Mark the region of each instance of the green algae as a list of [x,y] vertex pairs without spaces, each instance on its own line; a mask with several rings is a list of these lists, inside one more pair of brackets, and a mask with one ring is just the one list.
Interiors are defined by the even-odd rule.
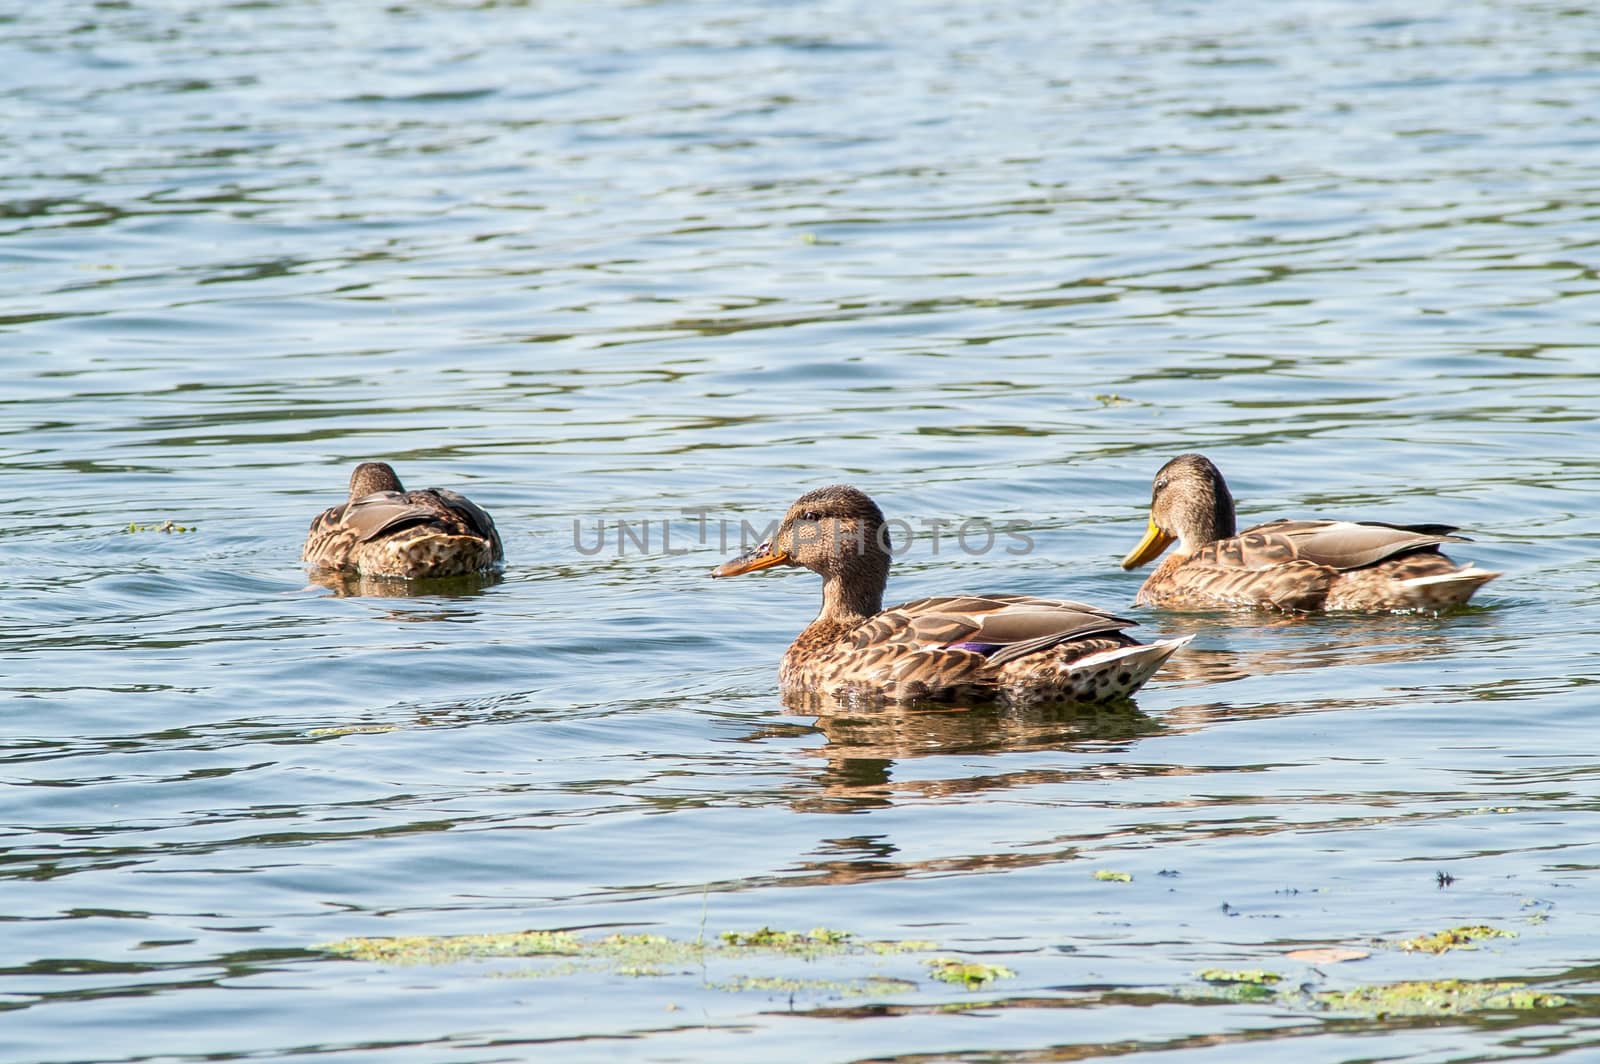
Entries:
[[916,984],[910,981],[877,976],[854,980],[804,979],[777,977],[737,976],[731,979],[709,984],[711,988],[732,993],[817,993],[849,997],[861,997],[916,990]]
[[1216,980],[1209,971],[1198,974],[1210,984],[1204,992],[1189,991],[1180,996],[1247,1003],[1267,1002],[1288,1009],[1365,1014],[1379,1020],[1392,1017],[1446,1017],[1487,1010],[1520,1011],[1554,1008],[1572,1004],[1566,997],[1529,988],[1523,983],[1511,981],[1474,981],[1464,980],[1408,981],[1329,991],[1309,991],[1302,987],[1285,988],[1263,983]]
[[861,943],[869,952],[885,956],[909,953],[931,952],[939,948],[938,944],[930,940],[878,940]]
[[853,937],[851,933],[818,927],[806,932],[779,931],[766,927],[750,932],[726,931],[720,936],[723,943],[733,948],[759,948],[786,951],[810,952],[819,948],[825,949],[842,946]]
[[1514,938],[1516,933],[1482,925],[1469,925],[1449,929],[1430,935],[1424,935],[1402,940],[1395,944],[1401,949],[1408,952],[1424,952],[1438,954],[1457,949],[1476,949],[1479,941],[1497,938]]
[[[571,931],[528,930],[495,934],[344,939],[317,948],[347,960],[400,965],[447,965],[486,960],[523,959],[534,962],[520,967],[495,967],[485,974],[497,978],[556,978],[596,972],[643,979],[695,976],[703,988],[723,992],[866,998],[904,994],[919,988],[915,980],[879,973],[800,977],[766,972],[726,972],[730,963],[766,958],[812,962],[828,957],[855,964],[937,949],[933,942],[860,940],[850,932],[824,928],[790,932],[763,926],[751,931],[726,931],[712,940],[683,940],[657,934],[616,932],[590,938]],[[1179,996],[1273,1005],[1305,1011],[1367,1014],[1374,1017],[1446,1017],[1486,1010],[1540,1010],[1570,1005],[1570,999],[1513,981],[1442,980],[1402,982],[1319,992],[1301,984],[1286,988],[1284,975],[1267,969],[1212,969],[1195,972],[1205,991],[1179,991]],[[925,957],[927,978],[974,992],[1017,973],[1003,966],[944,956]],[[1460,943],[1510,936],[1493,928],[1473,925],[1428,937],[1461,949]]]
[[352,725],[348,726],[339,726],[321,727],[310,729],[306,734],[311,737],[343,736],[357,734],[365,734],[386,733],[402,730],[396,725]]
[[1493,1009],[1525,1010],[1560,1007],[1571,1003],[1564,996],[1531,990],[1519,982],[1462,981],[1464,980],[1415,981],[1316,993],[1312,1000],[1319,1006],[1331,1011],[1368,1013],[1378,1018],[1394,1016],[1437,1017]]
[[517,932],[444,936],[410,936],[386,938],[349,938],[320,946],[321,950],[355,960],[410,965],[439,965],[492,957],[517,957],[580,954],[584,948],[583,943],[571,932],[551,931],[519,931]]
[[[351,960],[399,965],[447,965],[506,958],[536,959],[541,963],[516,969],[496,969],[487,974],[507,978],[549,978],[601,971],[628,978],[659,978],[700,974],[709,988],[730,991],[753,991],[861,996],[916,989],[916,982],[887,975],[801,979],[778,975],[740,973],[712,980],[705,974],[708,966],[766,958],[816,962],[826,957],[855,961],[931,952],[938,944],[920,940],[860,940],[852,932],[823,928],[794,932],[763,927],[750,931],[726,931],[712,941],[686,941],[661,935],[613,933],[598,937],[583,937],[571,931],[522,931],[493,934],[346,939],[316,947],[327,953]],[[932,973],[936,979],[975,987],[1010,971],[993,966],[975,965],[959,968],[959,962],[942,959]]]
[[185,526],[176,524],[173,520],[168,519],[158,524],[140,524],[136,522],[130,522],[125,529],[127,533],[157,532],[162,533],[185,533],[197,531],[194,526]]
[[948,957],[935,957],[925,961],[933,978],[944,982],[962,986],[970,990],[977,989],[997,979],[1015,976],[1015,972],[1002,966],[976,962],[968,962]]
[[1455,979],[1401,982],[1363,986],[1342,990],[1316,991],[1303,984],[1282,987],[1283,976],[1267,970],[1204,969],[1195,976],[1207,984],[1206,990],[1182,992],[1181,996],[1240,1002],[1268,1002],[1289,1009],[1366,1014],[1377,1019],[1393,1017],[1445,1017],[1486,1010],[1522,1011],[1560,1007],[1572,1003],[1563,996],[1536,990],[1516,981],[1476,981]]
[[1283,978],[1280,974],[1262,969],[1244,970],[1206,969],[1196,973],[1196,977],[1209,983],[1222,984],[1243,984],[1270,985],[1280,982]]
[[679,964],[708,956],[730,956],[759,952],[810,959],[820,956],[868,953],[882,956],[931,951],[937,944],[918,940],[858,940],[852,933],[819,927],[808,931],[781,931],[763,927],[755,931],[724,931],[715,943],[688,942],[660,935],[615,933],[595,939],[584,939],[566,931],[524,931],[490,934],[380,938],[350,938],[316,947],[324,951],[358,960],[406,964],[445,964],[484,958],[562,954],[590,958],[608,958],[634,966]]
[[1283,979],[1280,974],[1262,969],[1244,970],[1206,969],[1196,973],[1196,977],[1209,984],[1211,988],[1205,996],[1240,1002],[1256,1002],[1280,999],[1280,992],[1273,987]]

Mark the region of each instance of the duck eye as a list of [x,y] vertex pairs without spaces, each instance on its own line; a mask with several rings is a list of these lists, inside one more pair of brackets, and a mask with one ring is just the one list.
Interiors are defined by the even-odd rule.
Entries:
[[822,515],[819,511],[809,510],[802,513],[801,518],[803,521],[815,523],[822,519]]

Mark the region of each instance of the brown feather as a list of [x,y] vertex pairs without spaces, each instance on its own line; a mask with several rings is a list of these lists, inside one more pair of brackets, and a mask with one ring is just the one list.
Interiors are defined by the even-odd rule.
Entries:
[[[915,699],[970,700],[1000,698],[1015,702],[1112,700],[1133,694],[1187,638],[1144,645],[1121,632],[1135,623],[1082,603],[1014,594],[939,596],[881,608],[891,558],[881,534],[883,518],[875,503],[855,489],[837,485],[805,494],[791,507],[773,540],[756,549],[764,563],[804,566],[824,578],[823,610],[784,653],[778,676],[785,690],[856,699]],[[755,571],[747,566],[723,567],[722,574]]]
[[1173,538],[1180,546],[1157,567],[1138,592],[1136,604],[1181,608],[1264,607],[1297,611],[1326,610],[1441,610],[1467,601],[1478,587],[1500,574],[1452,563],[1438,548],[1445,543],[1469,542],[1448,525],[1316,520],[1278,520],[1255,526],[1235,536],[1231,494],[1216,467],[1202,456],[1190,454],[1173,459],[1158,472],[1152,494],[1151,526],[1164,535],[1156,541],[1154,531],[1124,563],[1127,568],[1147,560]]
[[1324,520],[1280,520],[1252,527],[1240,536],[1240,540],[1276,545],[1286,541],[1294,556],[1342,570],[1363,568],[1404,553],[1425,550],[1433,551],[1445,542],[1470,542],[1466,538],[1449,534],[1455,530],[1446,526],[1406,526],[1375,522],[1359,522]]
[[349,500],[313,518],[301,559],[321,568],[377,576],[408,578],[455,576],[491,569],[503,562],[503,546],[491,518],[484,510],[458,493],[444,488],[405,491],[387,463],[361,463],[352,475]]

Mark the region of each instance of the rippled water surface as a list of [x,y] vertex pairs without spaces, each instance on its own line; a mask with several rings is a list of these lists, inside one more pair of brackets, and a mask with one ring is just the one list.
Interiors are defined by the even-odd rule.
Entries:
[[[5,711],[0,1056],[21,1061],[997,1060],[1427,1061],[1600,1057],[1600,759],[1595,742],[1600,504],[1600,14],[1566,3],[728,3],[0,1],[0,472],[9,497],[0,655]],[[1246,519],[1324,514],[1463,524],[1475,538],[1452,553],[1505,574],[1454,616],[1300,619],[1136,611],[1143,635],[1197,634],[1130,706],[1064,711],[810,710],[779,698],[776,661],[817,607],[809,573],[709,582],[707,571],[808,487],[850,480],[919,532],[896,562],[890,600],[963,590],[1021,590],[1129,609],[1140,579],[1115,564],[1142,534],[1152,473],[1171,454],[1201,449],[1225,469]],[[353,462],[387,457],[411,483],[455,486],[495,514],[509,555],[503,578],[414,589],[311,583],[297,560],[310,515],[340,499]],[[350,937],[488,934],[570,930],[589,952],[417,964],[327,951]],[[1422,1018],[1318,1005],[1313,993],[1442,979],[1518,981],[1534,1003]],[[736,950],[719,936],[767,928],[923,943],[900,952]],[[924,522],[1017,522],[1033,549],[964,551]],[[1401,951],[1396,941],[1469,924],[1513,933],[1441,955]],[[1212,968],[1278,972],[1279,993],[1231,993],[1196,974]],[[932,977],[937,956],[1011,972],[972,988]],[[595,953],[610,933],[670,939],[645,960]],[[1371,954],[1336,964],[1287,954],[1331,945]]]

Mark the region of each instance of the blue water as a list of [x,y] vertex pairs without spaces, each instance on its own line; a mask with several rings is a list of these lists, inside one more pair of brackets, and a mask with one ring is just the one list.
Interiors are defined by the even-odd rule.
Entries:
[[[1588,819],[1600,805],[1593,721],[1599,627],[1600,325],[1600,20],[1571,4],[1372,4],[528,3],[133,2],[0,5],[0,480],[10,495],[0,665],[5,707],[0,1056],[17,1061],[999,1060],[1460,1061],[1599,1057],[1600,852]],[[707,572],[811,486],[852,481],[912,529],[888,597],[1025,590],[1128,609],[1141,578],[1115,564],[1142,534],[1153,471],[1179,451],[1203,450],[1225,470],[1245,520],[1321,515],[1462,524],[1475,539],[1452,554],[1505,574],[1454,616],[1304,619],[1136,611],[1142,636],[1197,634],[1129,708],[816,713],[779,697],[776,662],[818,604],[808,573],[710,581]],[[456,487],[493,512],[509,558],[504,578],[405,596],[378,584],[335,595],[297,562],[306,527],[367,458],[391,460],[409,484]],[[932,979],[922,954],[721,960],[648,974],[510,960],[408,966],[345,959],[319,948],[348,937],[619,929],[690,942],[765,927],[917,940],[1015,973],[974,991]],[[1292,1000],[1217,1001],[1197,971],[1266,968],[1317,991],[1436,979],[1521,981],[1567,1004],[1421,1020],[1322,1010]],[[934,547],[928,521],[1024,527],[1027,552]],[[1516,934],[1439,956],[1399,951],[1396,940],[1474,923]],[[1326,944],[1367,950],[1368,959],[1320,966],[1285,953]]]

